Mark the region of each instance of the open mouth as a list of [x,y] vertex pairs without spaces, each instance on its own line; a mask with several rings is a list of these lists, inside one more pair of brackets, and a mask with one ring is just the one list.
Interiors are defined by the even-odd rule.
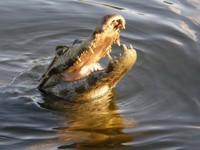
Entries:
[[[120,46],[120,29],[125,29],[125,19],[120,15],[113,15],[107,15],[100,19],[92,34],[87,39],[83,41],[79,40],[75,40],[71,46],[58,46],[56,49],[56,54],[53,60],[48,67],[46,71],[40,79],[40,82],[38,87],[40,91],[51,94],[57,97],[65,99],[91,99],[99,97],[103,95],[115,87],[115,86],[120,80],[136,62],[137,56],[136,50],[131,47],[127,48],[124,44],[123,46],[124,50],[122,54],[116,57],[112,57],[110,53],[113,45],[117,45]],[[99,62],[104,58],[108,59],[108,63],[106,67],[102,67]]]
[[[120,46],[120,29],[125,29],[125,19],[120,15],[107,15],[99,20],[99,21],[91,36],[86,40],[81,43],[75,44],[72,47],[67,53],[67,57],[73,57],[74,63],[64,71],[65,72],[60,73],[62,80],[67,81],[74,81],[79,80],[88,76],[94,72],[98,71],[107,70],[109,66],[115,62],[116,62],[120,63],[120,59],[122,56],[117,57],[119,58],[112,58],[110,54],[112,47],[113,44]],[[109,61],[109,65],[105,68],[101,66],[99,62],[102,58],[106,56],[107,55]],[[123,44],[124,50],[128,48],[124,45]]]

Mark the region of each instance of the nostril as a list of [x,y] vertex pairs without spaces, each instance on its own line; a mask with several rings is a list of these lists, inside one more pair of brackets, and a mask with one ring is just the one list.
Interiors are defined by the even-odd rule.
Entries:
[[112,23],[111,23],[114,28],[116,28],[119,24],[118,20],[113,20]]

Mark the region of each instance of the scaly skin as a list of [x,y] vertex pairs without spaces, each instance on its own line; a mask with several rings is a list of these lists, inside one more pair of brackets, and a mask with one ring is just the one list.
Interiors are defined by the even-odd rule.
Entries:
[[[39,88],[42,92],[50,94],[63,99],[73,100],[74,99],[94,99],[100,97],[109,92],[113,89],[118,82],[126,73],[132,66],[136,61],[137,55],[135,50],[134,50],[131,45],[128,49],[124,44],[123,46],[124,50],[122,55],[118,58],[112,59],[109,53],[110,53],[112,44],[116,43],[120,46],[119,37],[120,28],[125,29],[125,22],[124,18],[120,15],[107,15],[100,19],[95,29],[90,37],[83,41],[76,40],[71,46],[61,46],[57,47],[57,53],[54,59],[47,69],[46,73],[45,73],[40,80]],[[107,67],[103,68],[97,63],[100,59],[106,55],[107,54],[109,59],[109,63]]]

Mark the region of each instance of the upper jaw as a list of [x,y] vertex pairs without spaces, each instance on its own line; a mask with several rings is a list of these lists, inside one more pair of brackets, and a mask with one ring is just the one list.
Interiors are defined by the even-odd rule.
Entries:
[[[71,51],[68,52],[69,58],[75,53],[80,55],[76,55],[76,62],[71,66],[63,73],[61,73],[65,79],[70,81],[72,80],[76,80],[82,77],[89,75],[93,69],[92,68],[94,68],[94,70],[100,70],[103,68],[97,64],[98,61],[108,53],[108,57],[112,47],[112,43],[116,43],[120,46],[120,38],[119,31],[120,33],[120,28],[125,29],[125,19],[120,15],[113,14],[111,15],[107,15],[100,19],[95,29],[94,30],[92,35],[86,40],[79,44],[73,46],[71,50]],[[87,68],[89,68],[89,66],[92,66],[91,70],[89,69],[87,72]],[[73,78],[68,78],[70,76]]]

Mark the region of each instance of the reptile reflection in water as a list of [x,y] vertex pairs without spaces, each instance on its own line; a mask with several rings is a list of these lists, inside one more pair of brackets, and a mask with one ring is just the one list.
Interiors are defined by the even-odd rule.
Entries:
[[[51,141],[49,144],[46,143],[42,145],[46,145],[52,146],[52,144],[59,145],[58,148],[61,149],[75,148],[82,149],[107,149],[119,147],[129,147],[122,144],[124,143],[132,141],[133,139],[132,135],[131,135],[122,131],[124,128],[131,127],[135,126],[135,123],[133,119],[127,119],[127,121],[120,116],[118,110],[116,103],[115,95],[116,95],[114,91],[98,99],[90,101],[77,101],[69,104],[69,102],[70,101],[56,100],[51,100],[45,97],[45,102],[39,105],[45,108],[53,110],[62,111],[67,120],[62,126],[55,129],[59,132],[59,139]],[[68,104],[64,104],[64,102],[68,103]]]

